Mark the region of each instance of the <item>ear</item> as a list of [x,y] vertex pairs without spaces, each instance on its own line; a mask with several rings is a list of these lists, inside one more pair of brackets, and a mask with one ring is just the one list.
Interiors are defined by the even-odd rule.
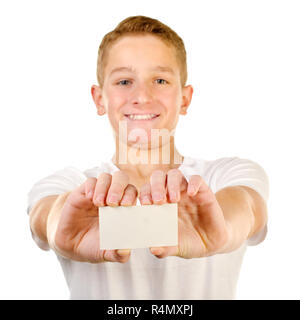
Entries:
[[92,85],[91,89],[91,93],[95,104],[96,106],[98,115],[104,115],[106,112],[106,110],[103,103],[103,99],[102,90],[99,86],[95,85]]
[[187,114],[187,110],[191,102],[193,93],[193,87],[190,85],[186,85],[188,86],[183,87],[182,92],[182,103],[180,109],[180,114],[183,115]]

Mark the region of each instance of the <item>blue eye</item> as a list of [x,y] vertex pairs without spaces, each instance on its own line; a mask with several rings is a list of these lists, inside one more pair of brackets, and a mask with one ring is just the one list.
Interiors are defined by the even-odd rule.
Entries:
[[[158,82],[159,80],[159,84],[165,84],[168,82],[166,80],[162,79],[157,79]],[[164,83],[161,82],[162,80],[163,82]]]
[[124,85],[128,84],[129,80],[122,80],[117,83],[119,85]]

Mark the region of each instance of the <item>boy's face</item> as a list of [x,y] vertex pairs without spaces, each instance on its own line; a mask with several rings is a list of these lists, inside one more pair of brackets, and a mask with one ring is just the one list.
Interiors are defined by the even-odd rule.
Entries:
[[[158,38],[150,35],[144,35],[140,36],[127,36],[123,37],[119,40],[110,48],[107,63],[104,72],[104,79],[102,91],[98,86],[92,86],[92,94],[98,110],[99,115],[107,113],[111,124],[118,137],[119,121],[126,120],[128,134],[135,129],[140,129],[147,134],[148,142],[150,144],[151,129],[166,129],[173,133],[178,121],[179,114],[185,114],[191,100],[193,90],[191,86],[187,86],[182,89],[180,78],[180,69],[175,54],[175,49],[168,46]],[[149,119],[141,120],[143,119],[133,118],[133,115],[149,115]],[[128,143],[127,137],[122,137]],[[145,142],[140,139],[140,143]]]

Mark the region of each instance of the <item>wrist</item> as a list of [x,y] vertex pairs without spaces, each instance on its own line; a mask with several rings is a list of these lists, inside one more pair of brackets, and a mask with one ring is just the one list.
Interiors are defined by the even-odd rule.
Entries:
[[226,237],[223,237],[226,239],[222,247],[220,248],[219,253],[227,253],[233,251],[235,248],[236,239],[234,231],[232,224],[228,221],[225,220],[225,230]]
[[253,232],[254,224],[255,220],[254,219],[252,204],[249,195],[245,189],[239,186],[234,186],[225,188],[218,192],[217,197],[218,202],[223,212],[224,219],[226,228],[228,234],[226,244],[222,248],[222,253],[226,253],[237,249],[244,243]]
[[32,208],[29,214],[30,224],[30,228],[34,238],[46,244],[47,242],[47,221],[49,213],[50,210],[57,197],[57,195],[51,195],[53,196],[48,196],[39,200]]

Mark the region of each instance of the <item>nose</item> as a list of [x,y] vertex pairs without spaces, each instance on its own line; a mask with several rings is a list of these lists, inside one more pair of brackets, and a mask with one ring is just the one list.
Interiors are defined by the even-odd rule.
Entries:
[[152,100],[152,95],[151,88],[146,84],[142,83],[138,85],[137,84],[133,93],[132,100],[133,104],[139,105],[140,104],[149,104]]

